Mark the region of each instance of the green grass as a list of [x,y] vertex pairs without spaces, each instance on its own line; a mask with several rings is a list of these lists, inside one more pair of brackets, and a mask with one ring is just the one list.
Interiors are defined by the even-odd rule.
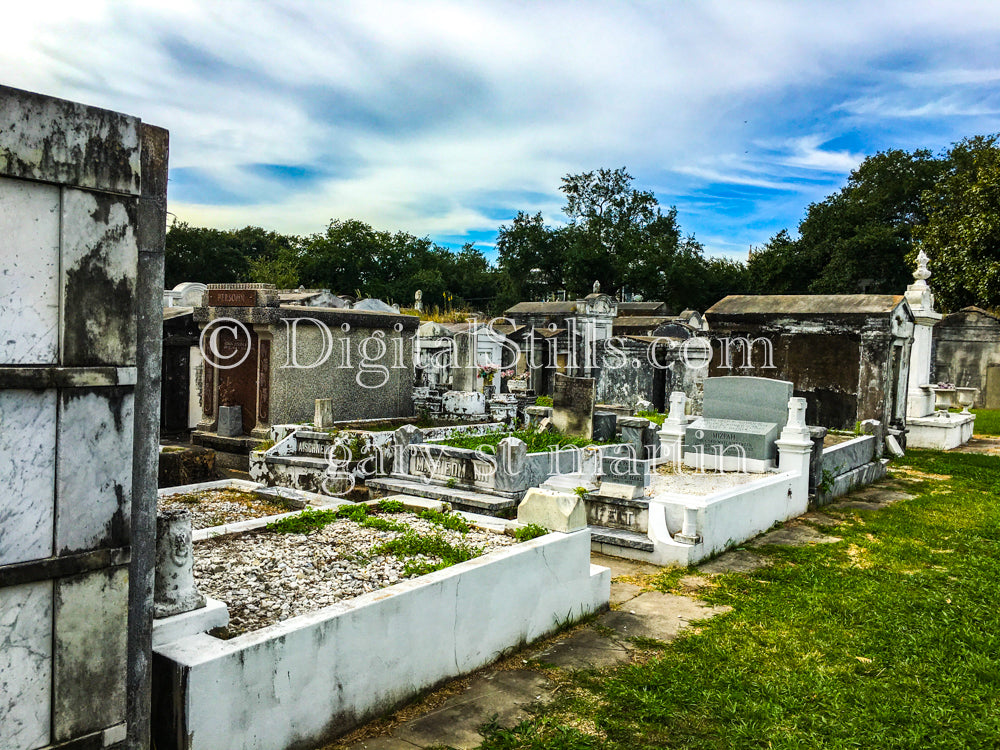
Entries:
[[[609,748],[613,750],[667,748],[941,748],[994,748],[1000,743],[1000,457],[913,451],[895,464],[911,474],[900,480],[915,497],[875,511],[829,510],[842,524],[822,529],[843,539],[835,544],[764,548],[772,567],[717,576],[702,598],[734,609],[703,624],[641,663],[571,676],[572,687],[528,721],[511,730],[489,727],[483,747],[491,750]],[[680,571],[664,573],[661,588],[673,588]]]
[[[394,531],[402,533],[410,531],[411,527],[406,524],[369,514],[369,507],[362,504],[343,505],[333,509],[317,509],[307,508],[297,515],[284,518],[266,525],[266,530],[281,533],[307,534],[316,531],[340,519],[349,519],[362,526],[385,531]],[[382,511],[381,502],[375,511]]]
[[470,526],[462,516],[452,513],[444,513],[436,510],[426,509],[417,514],[419,517],[429,522],[447,529],[457,531],[464,534],[470,532]]
[[653,411],[647,411],[637,411],[636,416],[648,419],[658,426],[662,426],[663,423],[667,415]]
[[441,535],[422,536],[411,530],[402,536],[379,545],[373,549],[373,554],[388,554],[403,558],[419,555],[440,558],[440,562],[414,560],[405,562],[404,574],[408,576],[421,575],[469,560],[482,554],[481,548],[463,544],[452,545]]
[[995,409],[991,410],[985,409],[973,409],[972,411],[976,416],[974,427],[975,434],[988,435],[1000,435],[1000,410]]
[[584,447],[589,445],[600,444],[596,441],[565,435],[554,431],[538,432],[522,430],[511,432],[498,431],[477,435],[457,435],[438,443],[443,445],[474,450],[478,448],[495,449],[502,439],[512,436],[521,439],[526,443],[528,452],[543,452],[555,448],[564,448],[570,446]]
[[537,524],[528,524],[514,530],[514,538],[519,542],[529,541],[529,540],[543,536],[549,533],[547,529]]
[[536,398],[535,405],[543,407],[553,407],[553,401],[552,397],[548,396],[538,396]]

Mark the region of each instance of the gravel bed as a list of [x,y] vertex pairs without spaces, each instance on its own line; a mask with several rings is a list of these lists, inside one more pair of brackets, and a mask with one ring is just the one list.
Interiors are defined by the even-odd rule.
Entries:
[[646,489],[645,495],[651,497],[663,492],[671,492],[695,495],[705,495],[768,477],[767,473],[751,473],[706,471],[701,473],[695,469],[670,463],[660,466],[652,473],[650,487]]
[[201,529],[235,522],[285,513],[298,509],[290,504],[264,499],[250,492],[224,488],[225,489],[207,490],[162,498],[158,502],[159,510],[180,507],[190,511],[193,529]]
[[[230,613],[229,631],[217,634],[223,637],[230,637],[253,630],[394,584],[408,577],[404,572],[405,560],[392,555],[376,555],[371,552],[374,547],[401,536],[399,532],[378,530],[341,519],[308,534],[300,534],[260,531],[198,542],[194,546],[194,570],[197,585],[203,594],[228,604]],[[481,548],[484,553],[517,543],[515,539],[500,533],[473,529],[466,533],[448,530],[406,512],[381,516],[408,525],[421,536],[439,534],[452,544]],[[440,562],[439,558],[418,555],[407,559],[411,561]]]

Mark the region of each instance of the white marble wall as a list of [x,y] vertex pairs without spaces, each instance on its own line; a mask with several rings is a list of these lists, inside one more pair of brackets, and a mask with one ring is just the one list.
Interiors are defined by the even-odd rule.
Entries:
[[7,364],[53,364],[58,358],[59,296],[60,196],[58,187],[0,177],[0,302],[0,362]]
[[0,390],[0,511],[0,564],[11,564],[49,557],[53,550],[56,431],[56,391]]
[[32,750],[49,744],[52,690],[52,581],[45,581],[0,588],[0,746],[6,750]]
[[90,390],[65,390],[61,393],[57,463],[58,484],[55,550],[61,554],[126,544],[131,502],[131,468],[133,437],[133,395],[120,393],[113,389]]

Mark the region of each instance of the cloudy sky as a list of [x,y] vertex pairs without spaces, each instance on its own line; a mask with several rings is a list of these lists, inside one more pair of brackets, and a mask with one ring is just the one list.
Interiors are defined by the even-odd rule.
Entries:
[[1000,2],[846,2],[774,1],[680,2],[292,2],[50,2],[35,0],[8,6],[0,58],[0,83],[126,112],[171,130],[169,210],[183,221],[222,228],[250,225],[303,234],[321,231],[331,218],[360,218],[379,228],[400,229],[453,246],[470,240],[489,253],[498,227],[520,211],[541,211],[552,224],[561,221],[560,178],[567,173],[624,166],[665,205],[677,205],[683,231],[694,234],[711,254],[742,258],[781,227],[795,228],[807,205],[837,189],[863,156],[889,147],[941,149],[969,134],[1000,132]]

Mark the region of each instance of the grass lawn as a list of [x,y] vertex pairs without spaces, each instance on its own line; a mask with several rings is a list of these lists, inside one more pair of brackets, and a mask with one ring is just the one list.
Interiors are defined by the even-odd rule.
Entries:
[[972,410],[976,415],[976,420],[974,426],[974,430],[975,434],[988,435],[1000,435],[1000,410],[974,409]]
[[[766,549],[774,566],[749,573],[719,575],[703,598],[735,609],[691,630],[688,635],[653,652],[647,661],[605,671],[575,673],[560,691],[562,697],[513,730],[491,729],[482,747],[490,750],[607,748],[635,750],[642,748],[1000,748],[1000,457],[913,451],[895,465],[895,482],[916,496],[877,511],[830,511],[842,524],[823,531],[843,538],[834,544]],[[679,576],[674,570],[660,576],[666,591]]]

